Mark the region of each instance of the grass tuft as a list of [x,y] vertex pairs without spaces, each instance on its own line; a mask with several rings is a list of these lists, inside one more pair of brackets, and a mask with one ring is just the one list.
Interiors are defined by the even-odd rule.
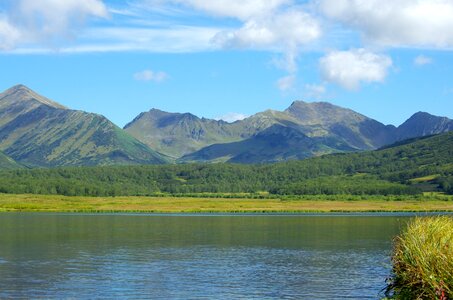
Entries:
[[410,222],[404,232],[395,239],[395,246],[392,259],[393,267],[393,275],[387,287],[387,296],[391,294],[394,299],[453,299],[453,218],[448,216],[417,218]]

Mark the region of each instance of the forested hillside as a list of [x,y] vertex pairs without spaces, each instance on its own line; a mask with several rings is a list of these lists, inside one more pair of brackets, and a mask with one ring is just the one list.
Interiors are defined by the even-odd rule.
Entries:
[[182,194],[195,193],[258,193],[262,192],[281,195],[320,194],[385,194],[416,194],[425,191],[441,191],[453,194],[453,132],[444,134],[415,140],[381,150],[358,153],[329,155],[300,161],[292,161],[283,163],[256,165],[220,164],[194,164],[147,166],[115,166],[56,168],[51,169],[7,170],[0,172],[0,193],[25,193],[104,196],[127,195],[154,195],[160,193]]

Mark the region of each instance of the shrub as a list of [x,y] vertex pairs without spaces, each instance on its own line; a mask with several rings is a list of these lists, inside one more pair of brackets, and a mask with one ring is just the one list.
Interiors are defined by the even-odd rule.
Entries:
[[442,216],[436,217],[417,218],[410,222],[404,232],[395,239],[395,245],[392,259],[393,267],[393,274],[386,291],[388,297],[391,293],[394,299],[453,299],[453,217]]

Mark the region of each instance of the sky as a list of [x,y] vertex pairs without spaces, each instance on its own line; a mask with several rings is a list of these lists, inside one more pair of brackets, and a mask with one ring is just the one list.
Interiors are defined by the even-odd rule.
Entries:
[[267,109],[285,110],[294,100],[325,101],[351,109],[384,123],[399,125],[417,111],[453,118],[453,0],[161,0],[0,0],[0,91],[17,84],[24,84],[39,93],[68,107],[104,115],[121,128],[140,113],[155,108],[171,112],[190,112],[198,116],[233,121]]

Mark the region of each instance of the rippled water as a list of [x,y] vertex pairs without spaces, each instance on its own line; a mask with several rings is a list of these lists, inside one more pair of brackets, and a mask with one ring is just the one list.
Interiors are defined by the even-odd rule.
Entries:
[[407,220],[408,216],[334,216],[330,215],[270,216],[190,216],[43,214],[15,214],[5,213],[0,215],[0,298],[131,298],[194,299],[255,298],[259,299],[276,298],[290,299],[311,298],[325,299],[346,298],[378,298],[390,270],[389,261],[392,237],[396,235]]

